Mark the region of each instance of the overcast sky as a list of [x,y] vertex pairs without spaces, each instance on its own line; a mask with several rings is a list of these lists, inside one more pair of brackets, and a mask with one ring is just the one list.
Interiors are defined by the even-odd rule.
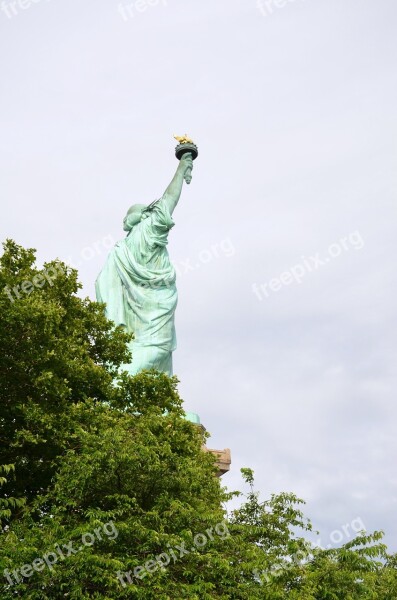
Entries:
[[11,237],[24,246],[37,248],[39,262],[59,257],[78,266],[85,293],[94,299],[94,282],[111,245],[123,236],[122,219],[130,204],[150,202],[162,194],[176,167],[173,134],[188,133],[200,147],[191,185],[186,187],[174,216],[176,225],[170,235],[169,252],[178,272],[179,303],[176,316],[178,344],[173,363],[187,410],[197,412],[211,435],[210,448],[232,448],[232,471],[222,479],[230,488],[241,488],[240,467],[252,466],[264,498],[277,491],[293,491],[308,502],[305,510],[321,533],[322,546],[348,541],[358,518],[369,530],[386,529],[389,546],[397,551],[396,400],[396,45],[396,0],[268,0],[259,5],[255,0],[84,0],[4,0],[0,12],[0,152],[1,240]]

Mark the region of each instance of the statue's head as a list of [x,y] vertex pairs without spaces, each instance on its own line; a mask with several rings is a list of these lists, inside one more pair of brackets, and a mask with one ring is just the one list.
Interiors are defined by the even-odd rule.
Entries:
[[142,218],[143,213],[147,206],[143,204],[133,204],[129,209],[123,221],[123,230],[129,232],[132,228],[132,227],[140,222]]

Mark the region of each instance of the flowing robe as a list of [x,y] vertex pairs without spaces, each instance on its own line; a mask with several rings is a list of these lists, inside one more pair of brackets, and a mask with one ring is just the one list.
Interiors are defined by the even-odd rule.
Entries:
[[108,256],[107,261],[96,282],[97,301],[106,303],[106,316],[117,325],[121,325],[134,334],[134,338],[130,344],[132,355],[132,364],[122,366],[131,374],[135,374],[144,369],[155,368],[172,376],[172,353],[176,348],[176,338],[174,316],[177,303],[176,275],[167,252],[168,232],[175,225],[166,203],[162,199],[156,203],[151,211],[144,212],[142,219],[138,224],[134,225],[125,238],[117,243]]

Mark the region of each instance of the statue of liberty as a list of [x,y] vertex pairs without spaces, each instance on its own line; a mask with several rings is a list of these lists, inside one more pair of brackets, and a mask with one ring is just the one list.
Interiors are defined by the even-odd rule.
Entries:
[[121,325],[130,333],[135,335],[129,346],[132,354],[132,362],[122,367],[133,375],[145,369],[154,368],[171,376],[173,372],[172,361],[172,353],[176,348],[176,338],[174,316],[177,303],[176,274],[167,250],[168,236],[170,229],[174,226],[173,213],[181,195],[184,180],[190,184],[193,160],[197,155],[197,148],[188,137],[177,148],[177,156],[180,160],[175,175],[162,197],[149,205],[135,204],[129,209],[124,219],[124,229],[127,233],[126,237],[117,243],[111,251],[103,268],[96,281],[96,292],[97,300],[106,304],[106,316],[117,325]]

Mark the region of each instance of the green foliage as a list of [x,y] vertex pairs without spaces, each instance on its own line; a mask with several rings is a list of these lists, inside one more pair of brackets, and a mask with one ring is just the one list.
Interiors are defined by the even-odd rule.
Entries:
[[259,556],[255,556],[253,570],[256,582],[261,586],[261,591],[253,590],[251,597],[272,600],[353,600],[363,599],[370,600],[391,600],[397,598],[397,555],[390,555],[385,545],[381,543],[383,532],[368,534],[361,532],[356,537],[339,548],[323,549],[315,548],[303,537],[295,535],[296,531],[304,533],[312,530],[311,522],[305,519],[299,507],[303,502],[291,494],[273,495],[269,501],[259,502],[259,494],[253,490],[254,481],[252,469],[242,469],[243,476],[250,488],[246,501],[232,516],[230,530],[236,535],[235,525],[240,526],[239,533],[244,540],[243,545],[252,543],[263,552]]
[[[26,501],[24,498],[18,499],[11,497],[4,497],[0,499],[0,530],[2,530],[5,523],[7,523],[11,516],[13,510],[22,508],[25,505]],[[0,465],[0,489],[3,486],[7,483],[7,478],[1,475],[2,474],[7,475],[15,470],[15,466],[11,464],[8,465]]]
[[[56,460],[69,445],[74,425],[71,411],[73,404],[91,399],[97,402],[111,401],[113,396],[112,381],[118,367],[128,355],[125,345],[127,337],[122,331],[112,329],[99,304],[78,298],[75,293],[79,288],[76,271],[57,261],[45,264],[42,270],[34,267],[34,250],[26,250],[7,240],[0,262],[0,312],[1,316],[0,339],[0,380],[2,411],[0,422],[0,464],[15,463],[15,477],[4,487],[5,494],[34,498],[37,493],[47,488],[55,471]],[[35,281],[41,282],[41,287],[32,284],[30,294],[22,291],[24,284]]]
[[[0,261],[1,358],[0,483],[4,496],[0,502],[1,535],[0,552],[1,599],[25,598],[29,600],[86,599],[190,600],[289,599],[295,600],[374,599],[390,600],[397,597],[396,556],[390,556],[381,541],[382,533],[361,534],[341,548],[315,551],[304,538],[312,526],[301,511],[302,502],[292,494],[278,494],[263,502],[254,488],[254,476],[251,469],[241,470],[249,490],[241,506],[228,517],[223,506],[236,493],[226,493],[215,476],[214,456],[203,451],[203,435],[199,429],[184,419],[176,379],[154,371],[144,372],[134,377],[118,376],[118,367],[129,358],[126,348],[127,335],[106,320],[101,305],[75,296],[79,286],[76,272],[55,261],[38,270],[34,265],[34,251],[22,249],[9,240]],[[49,282],[10,299],[10,289],[55,267],[58,274]]]

